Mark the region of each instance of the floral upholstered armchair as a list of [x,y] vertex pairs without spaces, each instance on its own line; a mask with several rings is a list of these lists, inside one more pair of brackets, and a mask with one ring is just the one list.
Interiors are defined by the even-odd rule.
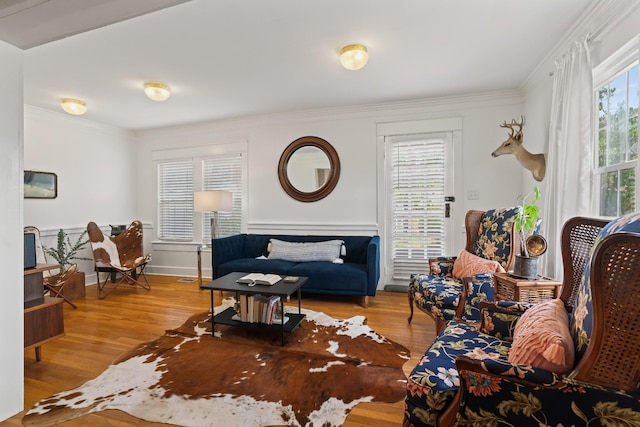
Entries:
[[480,331],[454,319],[440,333],[411,373],[408,382],[404,426],[572,426],[640,426],[640,395],[637,390],[640,379],[640,320],[636,314],[640,299],[640,213],[611,222],[589,218],[574,218],[566,222],[562,230],[563,286],[560,298],[534,305],[511,302],[481,303],[483,321]]
[[493,287],[488,277],[478,276],[481,282],[469,282],[466,290],[463,284],[463,277],[507,271],[512,267],[516,248],[519,248],[518,233],[514,233],[513,221],[517,208],[504,208],[485,211],[470,210],[465,216],[465,224],[467,240],[465,248],[459,256],[434,258],[429,260],[430,272],[411,275],[408,296],[410,309],[409,324],[413,319],[414,305],[434,319],[436,323],[436,329],[439,333],[450,319],[463,316],[465,320],[479,322],[479,316],[470,311],[472,306],[465,304],[458,304],[467,290],[465,301],[494,300]]
[[640,212],[613,220],[603,228],[597,238],[572,306],[568,313],[568,329],[575,356],[574,362],[565,373],[558,373],[530,364],[523,364],[512,360],[460,357],[456,362],[460,380],[460,391],[452,408],[453,426],[495,425],[540,426],[640,426],[640,319],[638,315],[640,304]]

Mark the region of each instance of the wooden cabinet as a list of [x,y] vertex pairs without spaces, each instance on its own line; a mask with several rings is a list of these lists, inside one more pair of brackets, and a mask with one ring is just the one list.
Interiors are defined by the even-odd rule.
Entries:
[[41,360],[41,345],[46,342],[58,337],[64,335],[63,308],[62,303],[65,301],[61,298],[44,297],[43,272],[45,271],[60,268],[60,265],[50,265],[38,264],[36,268],[24,270],[24,344],[25,350],[35,348],[36,356],[36,360]]
[[556,298],[558,298],[562,284],[561,281],[540,276],[534,280],[515,277],[507,273],[495,273],[497,299],[531,303],[536,303]]

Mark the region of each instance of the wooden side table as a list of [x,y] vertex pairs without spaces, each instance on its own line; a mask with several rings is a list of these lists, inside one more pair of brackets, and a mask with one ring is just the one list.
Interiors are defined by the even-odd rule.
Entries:
[[34,268],[24,270],[24,344],[25,350],[35,348],[36,361],[41,361],[41,345],[53,339],[64,335],[63,306],[62,308],[63,298],[44,297],[43,272],[60,268],[60,264],[39,264]]
[[504,300],[531,303],[536,303],[560,297],[559,296],[562,282],[557,280],[541,276],[534,280],[516,277],[506,273],[495,273],[496,283],[496,300]]

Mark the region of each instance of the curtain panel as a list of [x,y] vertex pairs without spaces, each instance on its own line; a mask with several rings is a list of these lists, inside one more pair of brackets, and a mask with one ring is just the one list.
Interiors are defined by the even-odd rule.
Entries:
[[562,227],[566,220],[574,216],[589,215],[592,197],[591,173],[593,158],[593,143],[592,139],[593,119],[593,87],[589,40],[587,36],[581,41],[577,42],[556,61],[554,75],[547,161],[546,192],[547,201],[543,208],[543,233],[549,241],[549,251],[543,259],[543,267],[546,274],[551,277],[562,277],[562,267],[560,237]]

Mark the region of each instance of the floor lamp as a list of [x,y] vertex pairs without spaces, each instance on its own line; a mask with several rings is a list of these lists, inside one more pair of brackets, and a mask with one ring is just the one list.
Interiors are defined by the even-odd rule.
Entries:
[[[212,191],[194,192],[194,211],[199,212],[212,212],[210,227],[211,231],[211,238],[213,239],[217,237],[216,231],[217,221],[217,212],[227,212],[232,211],[233,206],[232,193],[221,190],[214,190]],[[203,242],[203,244],[198,246],[197,250],[198,264],[198,280],[200,285],[202,285],[201,260],[201,250],[208,245]],[[212,271],[212,279],[213,277],[213,269]]]

